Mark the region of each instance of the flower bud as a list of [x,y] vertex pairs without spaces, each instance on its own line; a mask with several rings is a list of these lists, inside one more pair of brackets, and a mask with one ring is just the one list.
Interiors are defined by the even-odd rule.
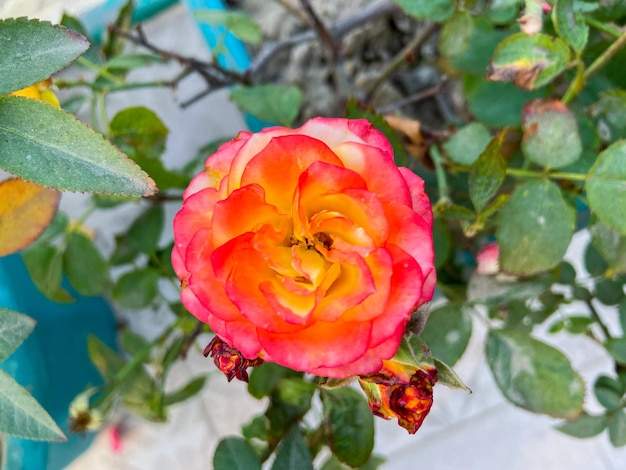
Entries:
[[238,350],[233,348],[216,336],[205,348],[203,353],[205,357],[211,356],[217,368],[225,374],[229,382],[235,377],[247,383],[249,379],[247,372],[247,367],[255,367],[262,364],[263,360],[259,358],[251,360],[247,359]]

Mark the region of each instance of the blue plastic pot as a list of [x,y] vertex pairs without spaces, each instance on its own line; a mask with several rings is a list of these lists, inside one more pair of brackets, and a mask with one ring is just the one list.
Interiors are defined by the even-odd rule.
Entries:
[[49,443],[6,437],[2,468],[8,470],[55,470],[64,468],[89,445],[94,435],[73,435],[68,432],[68,408],[73,398],[88,386],[101,384],[102,380],[87,355],[87,335],[92,334],[97,336],[111,347],[115,345],[116,321],[108,304],[102,298],[78,296],[68,285],[64,285],[76,299],[75,303],[61,304],[50,301],[38,291],[32,282],[20,254],[0,258],[0,306],[24,313],[35,319],[37,324],[33,332],[27,339],[0,367],[8,373],[33,394],[66,434],[68,441],[63,443]]

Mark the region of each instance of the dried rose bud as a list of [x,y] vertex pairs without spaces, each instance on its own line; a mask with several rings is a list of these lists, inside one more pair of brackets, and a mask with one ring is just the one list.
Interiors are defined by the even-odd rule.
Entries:
[[262,364],[264,360],[257,358],[251,360],[244,357],[239,350],[233,348],[216,336],[205,348],[203,353],[205,357],[211,356],[217,368],[225,374],[229,382],[235,377],[247,383],[249,379],[247,372],[247,367],[255,367]]
[[433,387],[437,380],[437,370],[431,367],[415,370],[408,380],[403,369],[400,374],[392,376],[388,367],[390,361],[384,361],[386,366],[380,373],[367,376],[359,377],[359,381],[368,398],[370,408],[375,415],[387,419],[397,418],[398,424],[406,429],[410,434],[414,434],[421,426],[431,408],[433,401]]

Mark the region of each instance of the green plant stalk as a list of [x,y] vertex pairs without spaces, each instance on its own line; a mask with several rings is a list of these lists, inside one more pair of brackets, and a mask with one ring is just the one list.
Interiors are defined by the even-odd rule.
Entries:
[[101,92],[97,94],[98,109],[99,107],[101,124],[103,132],[106,136],[110,135],[110,126],[108,116],[106,110],[106,101],[105,103],[106,94],[105,92]]
[[111,382],[107,385],[105,390],[94,402],[91,406],[92,409],[96,409],[106,401],[114,390],[122,383],[126,380],[130,373],[140,366],[149,355],[153,348],[155,346],[165,340],[178,326],[180,322],[180,318],[169,326],[164,332],[151,342],[147,344],[129,361],[120,369]]
[[84,57],[79,57],[76,62],[81,65],[95,72],[99,75],[115,83],[123,85],[124,81],[118,77],[112,74],[105,68],[89,60]]
[[600,327],[606,339],[610,339],[612,336],[608,328],[593,305],[590,300],[588,300],[585,302],[590,311],[592,316],[596,321]]
[[589,17],[585,17],[585,20],[588,25],[600,31],[610,35],[616,38],[618,38],[622,35],[622,31],[620,29],[608,24],[601,22]]
[[610,61],[620,49],[626,46],[626,32],[624,32],[585,70],[582,74],[582,78],[577,75],[564,95],[562,100],[566,105],[573,100],[582,90],[587,80],[596,73]]
[[550,173],[533,171],[514,168],[506,168],[506,174],[511,176],[515,176],[535,178],[542,178],[547,177],[553,179],[563,179],[573,181],[587,181],[587,174],[572,173],[568,173],[552,172]]
[[437,146],[432,146],[431,148],[430,155],[434,164],[436,173],[438,189],[439,189],[439,199],[437,204],[446,204],[450,202],[449,193],[445,171],[443,163],[443,159],[441,154]]
[[61,88],[81,87],[79,86],[87,87],[95,91],[103,91],[112,92],[123,91],[141,88],[171,87],[175,86],[175,81],[170,81],[166,80],[147,82],[126,82],[121,84],[109,85],[104,85],[83,81],[70,81],[61,80],[55,81],[55,85]]

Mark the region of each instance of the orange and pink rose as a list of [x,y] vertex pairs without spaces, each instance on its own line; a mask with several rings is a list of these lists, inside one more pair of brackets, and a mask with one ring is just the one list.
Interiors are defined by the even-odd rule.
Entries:
[[296,130],[273,126],[258,133],[242,132],[207,159],[205,170],[194,178],[184,194],[183,207],[174,219],[175,243],[172,258],[174,268],[181,281],[183,303],[198,319],[209,324],[218,337],[251,361],[261,359],[317,375],[338,378],[377,372],[397,351],[412,311],[432,298],[436,277],[433,265],[432,212],[422,179],[407,169],[395,167],[392,148],[386,138],[366,120],[315,118]]

